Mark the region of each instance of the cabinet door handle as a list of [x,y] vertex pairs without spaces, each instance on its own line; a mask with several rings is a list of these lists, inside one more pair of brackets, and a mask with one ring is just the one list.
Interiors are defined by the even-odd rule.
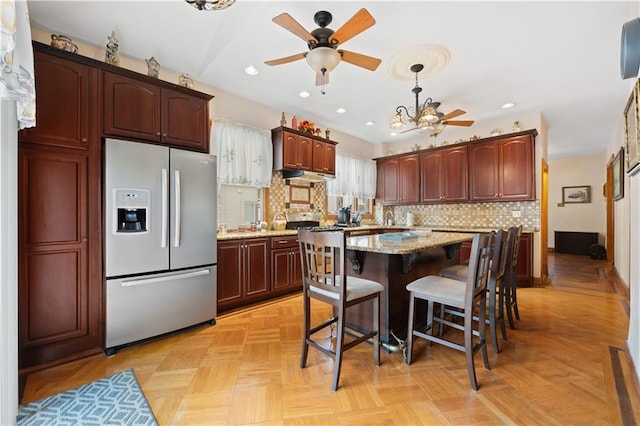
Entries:
[[80,140],[84,143],[87,143],[88,139],[85,137],[84,137]]
[[167,137],[167,134],[165,133],[162,134],[163,137]]
[[156,136],[161,136],[161,133],[160,132],[156,132]]

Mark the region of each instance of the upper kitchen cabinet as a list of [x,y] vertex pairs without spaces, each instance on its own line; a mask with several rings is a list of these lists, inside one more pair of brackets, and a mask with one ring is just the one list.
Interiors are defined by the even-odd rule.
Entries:
[[37,122],[35,127],[20,131],[20,141],[86,150],[89,146],[91,126],[97,126],[96,117],[89,114],[96,109],[89,106],[97,96],[98,70],[87,65],[37,50],[34,53],[34,70],[37,95],[36,112]]
[[385,204],[401,204],[418,203],[420,195],[420,157],[416,154],[377,160],[378,184],[376,198],[381,200]]
[[534,169],[534,140],[537,132],[533,130],[501,138],[493,138],[488,141],[469,145],[469,167],[470,201],[530,201],[535,200]]
[[209,120],[208,103],[212,96],[186,89],[182,90],[162,86],[170,84],[159,81],[150,81],[150,78],[136,78],[118,73],[103,71],[103,133],[108,136],[124,137],[203,152],[209,152]]
[[336,152],[335,145],[336,144],[317,140],[313,140],[313,154],[312,171],[331,175],[335,175],[335,170]]
[[421,171],[421,202],[429,203],[432,202],[462,202],[467,200],[468,194],[467,151],[467,146],[458,146],[444,149],[437,149],[420,154]]
[[330,175],[335,175],[335,170],[336,142],[314,136],[307,133],[282,127],[272,129],[272,140],[274,152],[273,158],[274,170],[290,170],[313,171],[319,173]]

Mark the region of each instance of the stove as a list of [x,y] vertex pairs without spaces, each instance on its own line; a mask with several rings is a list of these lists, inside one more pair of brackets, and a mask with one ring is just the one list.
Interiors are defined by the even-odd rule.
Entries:
[[321,218],[321,214],[317,212],[299,212],[295,213],[285,213],[286,218],[287,222],[285,228],[286,229],[293,229],[315,227],[319,227]]

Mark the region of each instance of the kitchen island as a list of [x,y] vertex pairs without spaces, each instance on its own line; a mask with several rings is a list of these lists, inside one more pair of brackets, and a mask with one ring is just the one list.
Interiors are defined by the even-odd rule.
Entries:
[[[381,320],[380,339],[386,349],[392,351],[402,349],[391,333],[402,339],[406,337],[408,318],[409,294],[406,289],[406,285],[418,278],[428,275],[436,275],[444,268],[459,263],[459,248],[462,243],[473,239],[473,234],[449,232],[417,232],[418,238],[406,239],[381,238],[382,234],[350,237],[347,240],[347,254],[351,264],[350,275],[377,281],[385,288],[381,299],[380,316]],[[348,308],[347,323],[356,331],[370,327],[372,315],[372,308],[369,303]],[[422,309],[416,313],[421,314]]]

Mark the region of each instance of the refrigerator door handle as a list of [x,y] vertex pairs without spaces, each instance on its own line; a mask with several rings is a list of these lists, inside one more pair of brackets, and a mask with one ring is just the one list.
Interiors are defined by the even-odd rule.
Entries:
[[125,287],[141,285],[158,283],[177,280],[182,279],[191,278],[204,275],[208,275],[210,272],[209,268],[197,271],[181,274],[164,276],[160,277],[129,280],[122,281],[121,286]]
[[162,168],[161,177],[162,181],[161,183],[162,187],[161,194],[162,201],[161,232],[161,247],[163,248],[167,247],[167,239],[168,217],[168,177],[166,168]]
[[174,247],[180,247],[181,231],[181,190],[180,171],[175,169],[174,175],[175,197],[175,224],[174,243]]

